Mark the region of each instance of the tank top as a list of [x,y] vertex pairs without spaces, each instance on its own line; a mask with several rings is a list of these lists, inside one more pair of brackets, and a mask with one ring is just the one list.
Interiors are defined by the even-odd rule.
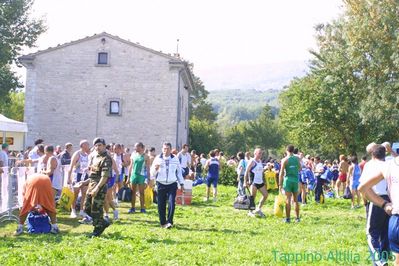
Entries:
[[253,173],[253,183],[256,184],[260,184],[264,183],[263,178],[263,165],[261,161],[256,161],[254,158],[253,162],[255,163],[255,166],[252,166],[251,172]]
[[361,170],[359,164],[355,164],[354,166],[353,175],[353,183],[355,184],[359,183],[359,181],[361,174]]
[[37,164],[37,168],[36,172],[39,173],[46,170],[47,166],[45,162],[44,164],[44,157],[46,156],[43,156],[39,158]]
[[76,173],[83,174],[87,169],[89,165],[88,155],[87,154],[83,154],[81,153],[83,152],[79,151],[79,158],[76,165]]
[[286,174],[285,174],[287,178],[297,179],[298,177],[299,168],[298,163],[298,159],[296,156],[292,155],[288,157],[286,167],[285,165],[285,170]]
[[211,158],[209,164],[208,173],[208,177],[214,178],[218,178],[219,176],[219,161],[215,158]]
[[[123,174],[124,167],[122,166],[123,160],[122,158],[123,154],[119,155],[115,154],[113,155],[113,159],[114,159],[118,169],[119,173],[119,174]],[[115,176],[114,170],[113,173]]]
[[53,173],[52,178],[52,187],[58,190],[61,190],[62,188],[62,179],[63,175],[62,173],[60,160],[56,157],[54,156],[50,158],[49,157],[49,161],[53,158],[55,158],[57,162],[57,166]]
[[145,159],[144,154],[134,153],[133,153],[131,157],[133,162],[132,176],[140,176],[145,177]]

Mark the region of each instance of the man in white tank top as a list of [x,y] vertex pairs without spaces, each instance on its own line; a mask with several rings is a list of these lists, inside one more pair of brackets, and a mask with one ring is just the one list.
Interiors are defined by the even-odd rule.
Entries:
[[46,146],[45,149],[45,153],[48,158],[46,166],[46,169],[42,172],[50,177],[54,191],[54,197],[56,197],[61,190],[62,188],[62,176],[61,165],[59,160],[54,154],[54,147],[52,146]]
[[88,177],[87,175],[89,163],[89,159],[88,156],[90,152],[90,148],[88,140],[80,140],[80,149],[72,155],[71,162],[68,173],[68,185],[74,185],[74,192],[75,196],[71,208],[71,213],[70,218],[77,218],[76,211],[76,201],[78,197],[79,193],[81,193],[80,213],[78,214],[82,217],[86,217],[87,214],[83,211],[84,207],[84,202],[86,195],[87,189],[87,185],[79,186],[79,183],[85,181]]

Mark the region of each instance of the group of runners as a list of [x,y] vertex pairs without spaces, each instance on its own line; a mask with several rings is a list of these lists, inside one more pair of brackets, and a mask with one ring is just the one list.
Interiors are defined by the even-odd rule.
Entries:
[[[121,144],[113,144],[105,145],[105,140],[96,138],[91,146],[87,140],[80,141],[79,149],[72,154],[72,144],[67,143],[64,150],[56,152],[53,146],[43,144],[42,140],[35,141],[36,146],[24,155],[29,158],[19,160],[18,164],[29,164],[37,167],[37,171],[50,177],[53,194],[56,198],[62,188],[62,176],[60,168],[64,165],[68,165],[67,183],[73,187],[75,197],[71,207],[71,219],[80,216],[82,223],[92,223],[95,227],[92,236],[99,236],[109,224],[109,213],[112,208],[114,221],[119,218],[117,194],[124,185],[130,185],[133,195],[128,213],[135,213],[135,198],[136,191],[140,196],[140,212],[145,214],[144,190],[148,185],[158,193],[158,210],[161,227],[170,229],[173,225],[174,208],[177,186],[184,188],[184,179],[204,179],[206,186],[204,201],[210,201],[210,188],[213,187],[213,201],[217,201],[217,188],[221,167],[234,167],[237,173],[238,194],[245,194],[248,190],[251,201],[255,203],[258,190],[261,195],[254,210],[248,212],[249,216],[265,217],[262,208],[268,196],[268,188],[264,178],[265,171],[274,172],[279,191],[286,195],[286,216],[283,221],[289,224],[292,203],[295,211],[295,222],[301,222],[299,203],[307,204],[309,189],[313,189],[316,203],[321,203],[325,196],[340,198],[350,192],[352,200],[352,208],[359,208],[363,202],[366,207],[367,219],[367,235],[371,252],[390,252],[399,253],[398,231],[399,199],[394,192],[399,191],[399,158],[396,151],[392,150],[389,143],[378,144],[372,143],[366,149],[368,154],[359,162],[356,156],[341,155],[337,161],[322,160],[317,156],[306,156],[292,145],[287,146],[285,157],[280,162],[272,159],[264,160],[262,149],[255,149],[252,158],[250,152],[241,152],[227,160],[218,149],[210,151],[208,157],[204,154],[197,155],[196,151],[189,151],[188,145],[184,145],[180,151],[172,150],[171,143],[164,143],[160,154],[156,155],[154,148],[146,149],[143,143],[137,142],[132,153]],[[7,151],[7,145],[3,145],[0,160],[3,167]],[[19,224],[16,234],[22,233],[22,224]],[[167,202],[169,202],[169,212],[165,212]],[[77,198],[81,199],[78,210],[77,206]],[[378,257],[383,264],[384,258]],[[324,189],[328,190],[325,195]]]

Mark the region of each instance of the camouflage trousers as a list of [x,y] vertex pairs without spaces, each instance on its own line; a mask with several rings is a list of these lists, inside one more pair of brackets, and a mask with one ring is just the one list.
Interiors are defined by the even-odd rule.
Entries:
[[105,183],[99,190],[96,196],[92,197],[91,195],[87,194],[85,203],[85,207],[84,209],[87,214],[92,217],[93,221],[94,230],[98,230],[105,226],[106,222],[104,221],[103,214],[103,208],[107,190],[107,186]]

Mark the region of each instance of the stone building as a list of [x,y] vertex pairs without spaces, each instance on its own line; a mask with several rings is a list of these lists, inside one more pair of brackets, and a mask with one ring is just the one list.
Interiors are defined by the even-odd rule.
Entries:
[[159,152],[161,143],[168,140],[175,147],[179,147],[188,142],[188,103],[190,90],[194,89],[193,80],[188,64],[177,56],[173,56],[147,48],[104,32],[72,42],[20,57],[20,61],[27,69],[24,119],[29,128],[26,144],[31,146],[36,138],[42,138],[47,143],[56,145],[72,142],[76,148],[81,139],[91,140],[97,136],[105,138],[106,142],[122,143],[131,148],[134,143],[140,141],[148,146],[155,146]]

